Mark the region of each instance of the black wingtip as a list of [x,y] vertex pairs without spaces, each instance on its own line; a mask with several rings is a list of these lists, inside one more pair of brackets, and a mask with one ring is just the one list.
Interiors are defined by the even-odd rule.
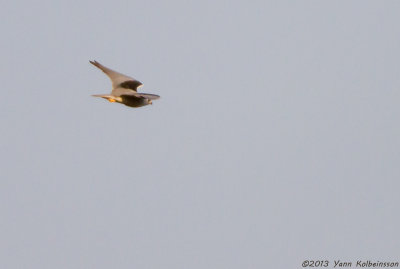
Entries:
[[89,61],[90,63],[96,66],[100,64],[95,60],[94,61],[90,60]]

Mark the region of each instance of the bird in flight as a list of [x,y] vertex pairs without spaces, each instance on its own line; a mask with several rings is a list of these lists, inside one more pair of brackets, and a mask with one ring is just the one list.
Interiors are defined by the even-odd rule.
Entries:
[[152,100],[160,99],[160,96],[152,94],[140,93],[136,90],[144,84],[135,79],[117,72],[102,65],[96,61],[90,61],[91,65],[92,64],[101,70],[111,79],[112,85],[112,90],[111,94],[97,94],[92,96],[96,97],[100,97],[106,99],[110,102],[118,102],[130,107],[140,107],[152,104]]

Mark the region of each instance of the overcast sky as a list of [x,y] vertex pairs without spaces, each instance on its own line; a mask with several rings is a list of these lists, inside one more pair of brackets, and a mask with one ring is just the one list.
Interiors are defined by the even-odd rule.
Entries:
[[[400,129],[399,124],[400,102],[400,1],[384,1],[225,1],[217,0],[187,1],[90,1],[37,1],[4,1],[0,10],[2,41],[0,53],[1,88],[0,109],[0,268],[21,268],[56,269],[156,268],[187,269],[300,268],[305,259],[399,261],[400,237]],[[88,60],[96,60],[108,67],[134,77],[145,85],[140,91],[161,95],[152,105],[135,109],[90,96],[109,92],[112,84],[101,71],[89,64]]]

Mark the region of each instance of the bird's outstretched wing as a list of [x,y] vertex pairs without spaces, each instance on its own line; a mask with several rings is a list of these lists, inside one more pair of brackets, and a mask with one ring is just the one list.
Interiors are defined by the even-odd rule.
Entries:
[[111,79],[113,91],[117,89],[118,88],[122,88],[132,90],[136,92],[138,87],[142,86],[142,83],[137,80],[133,78],[120,73],[106,67],[100,64],[99,62],[95,61],[90,61],[90,63],[97,67],[101,70]]
[[120,96],[125,95],[134,96],[140,98],[145,98],[151,100],[155,100],[160,98],[160,96],[154,94],[140,93],[135,92],[131,91],[128,91],[120,89],[119,90],[117,89],[119,92]]
[[138,93],[136,95],[141,97],[144,98],[151,100],[155,100],[160,98],[160,96],[154,94]]

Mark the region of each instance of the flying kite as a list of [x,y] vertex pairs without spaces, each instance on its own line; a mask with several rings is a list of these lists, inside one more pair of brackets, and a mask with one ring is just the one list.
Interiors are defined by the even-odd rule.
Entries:
[[97,67],[105,73],[110,79],[112,83],[112,89],[111,94],[97,94],[92,96],[96,97],[100,97],[106,99],[110,102],[114,102],[121,103],[127,106],[132,107],[140,107],[152,104],[152,101],[160,98],[160,96],[152,94],[142,93],[138,93],[137,89],[143,86],[143,84],[137,80],[133,78],[120,73],[106,67],[102,65],[96,61],[90,61],[90,63]]

